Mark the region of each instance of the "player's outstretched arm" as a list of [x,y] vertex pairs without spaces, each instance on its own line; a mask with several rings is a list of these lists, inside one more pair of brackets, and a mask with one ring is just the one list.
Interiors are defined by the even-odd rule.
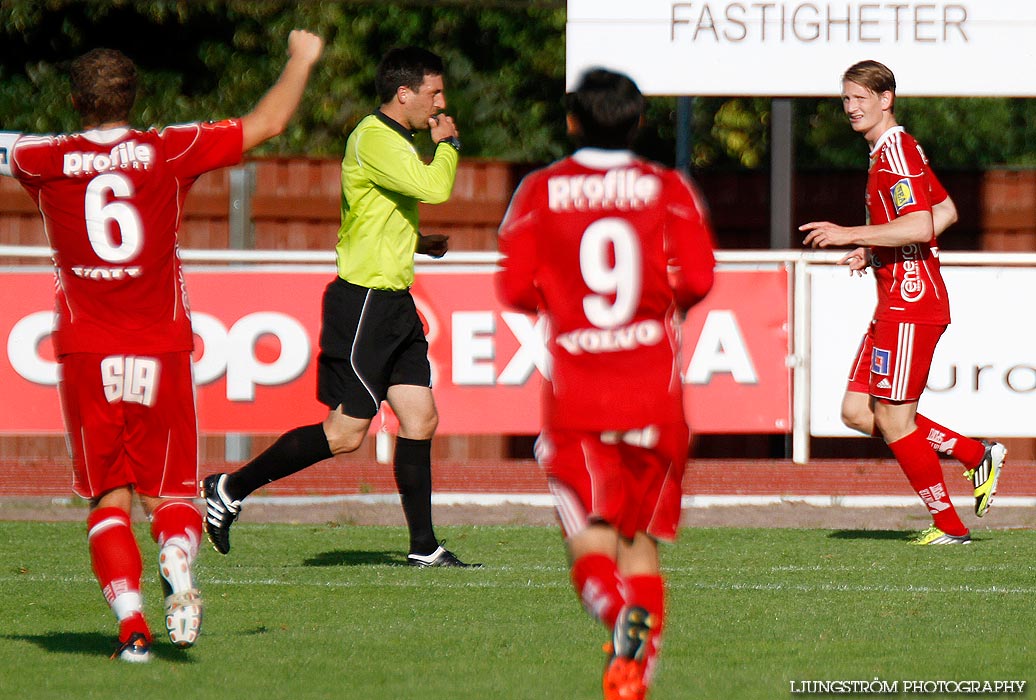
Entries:
[[251,112],[242,117],[243,151],[249,150],[282,132],[299,105],[312,68],[323,52],[323,41],[320,37],[305,30],[293,30],[288,37],[288,60],[279,78]]
[[851,227],[845,227],[825,221],[811,222],[801,225],[799,231],[806,233],[803,244],[815,248],[822,248],[848,246],[873,246],[896,247],[913,243],[926,243],[930,241],[934,231],[931,211],[915,210],[884,224],[875,224]]

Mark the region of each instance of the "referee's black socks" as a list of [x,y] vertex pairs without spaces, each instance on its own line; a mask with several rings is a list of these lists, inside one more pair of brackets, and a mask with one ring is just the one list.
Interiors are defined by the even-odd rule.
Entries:
[[241,500],[257,489],[273,481],[286,477],[318,462],[333,457],[322,424],[318,423],[293,429],[280,436],[276,442],[252,460],[233,473],[229,474],[224,484],[224,489],[229,497],[234,500]]
[[431,439],[415,440],[396,436],[394,462],[394,473],[404,512],[410,532],[410,554],[432,554],[439,547],[432,525],[431,500],[432,485],[431,480]]

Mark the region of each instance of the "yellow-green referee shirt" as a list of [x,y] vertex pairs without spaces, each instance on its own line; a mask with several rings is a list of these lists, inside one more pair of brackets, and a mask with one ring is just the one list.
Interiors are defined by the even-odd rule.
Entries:
[[420,159],[413,144],[413,134],[379,111],[362,119],[348,138],[342,165],[341,223],[336,248],[338,276],[354,284],[375,289],[405,290],[412,285],[414,277],[414,256],[418,234],[418,203],[442,203],[450,197],[460,156],[456,149],[446,143],[437,144],[433,161],[427,165]]

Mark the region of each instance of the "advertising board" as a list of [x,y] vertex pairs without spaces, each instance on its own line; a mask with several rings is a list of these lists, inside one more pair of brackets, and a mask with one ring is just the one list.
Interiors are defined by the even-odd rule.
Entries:
[[[321,295],[335,270],[234,267],[189,269],[186,273],[196,344],[194,357],[199,422],[202,432],[279,433],[294,426],[321,420],[327,411],[315,398]],[[412,292],[426,325],[441,434],[536,434],[539,429],[539,397],[543,375],[548,372],[541,325],[535,318],[503,309],[493,293],[492,265],[419,273]],[[733,269],[719,272],[715,289],[704,303],[692,310],[683,326],[683,358],[689,420],[696,431],[712,433],[777,433],[790,431],[790,378],[785,358],[788,352],[788,273],[778,264],[770,269]],[[58,370],[51,345],[53,277],[49,269],[32,271],[8,271],[0,276],[0,328],[7,340],[0,376],[7,400],[0,403],[0,433],[59,433],[62,428],[56,389]]]

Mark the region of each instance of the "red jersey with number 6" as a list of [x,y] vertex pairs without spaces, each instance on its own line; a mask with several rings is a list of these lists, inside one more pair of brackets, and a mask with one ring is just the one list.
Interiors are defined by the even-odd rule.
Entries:
[[631,152],[587,148],[525,177],[516,192],[498,234],[502,260],[496,283],[501,300],[518,309],[545,314],[549,322],[548,346],[552,362],[544,399],[544,422],[549,429],[626,430],[684,420],[679,352],[681,313],[702,299],[712,287],[715,266],[711,231],[705,207],[694,186],[678,172],[635,157]]
[[202,173],[241,162],[242,134],[239,120],[221,122],[188,124],[144,131],[119,128],[51,137],[0,132],[0,174],[16,177],[38,205],[53,253],[57,284],[55,348],[58,355],[83,352],[151,354],[193,349],[193,337],[178,248],[177,235],[188,190]]
[[[937,242],[934,236],[929,242],[893,247],[873,247],[871,251],[878,293],[875,319],[943,325],[950,323],[949,302],[939,263]],[[946,199],[947,193],[931,169],[919,144],[900,125],[885,131],[871,151],[867,188],[867,209],[869,224],[883,224],[913,212],[931,212],[932,206]]]

